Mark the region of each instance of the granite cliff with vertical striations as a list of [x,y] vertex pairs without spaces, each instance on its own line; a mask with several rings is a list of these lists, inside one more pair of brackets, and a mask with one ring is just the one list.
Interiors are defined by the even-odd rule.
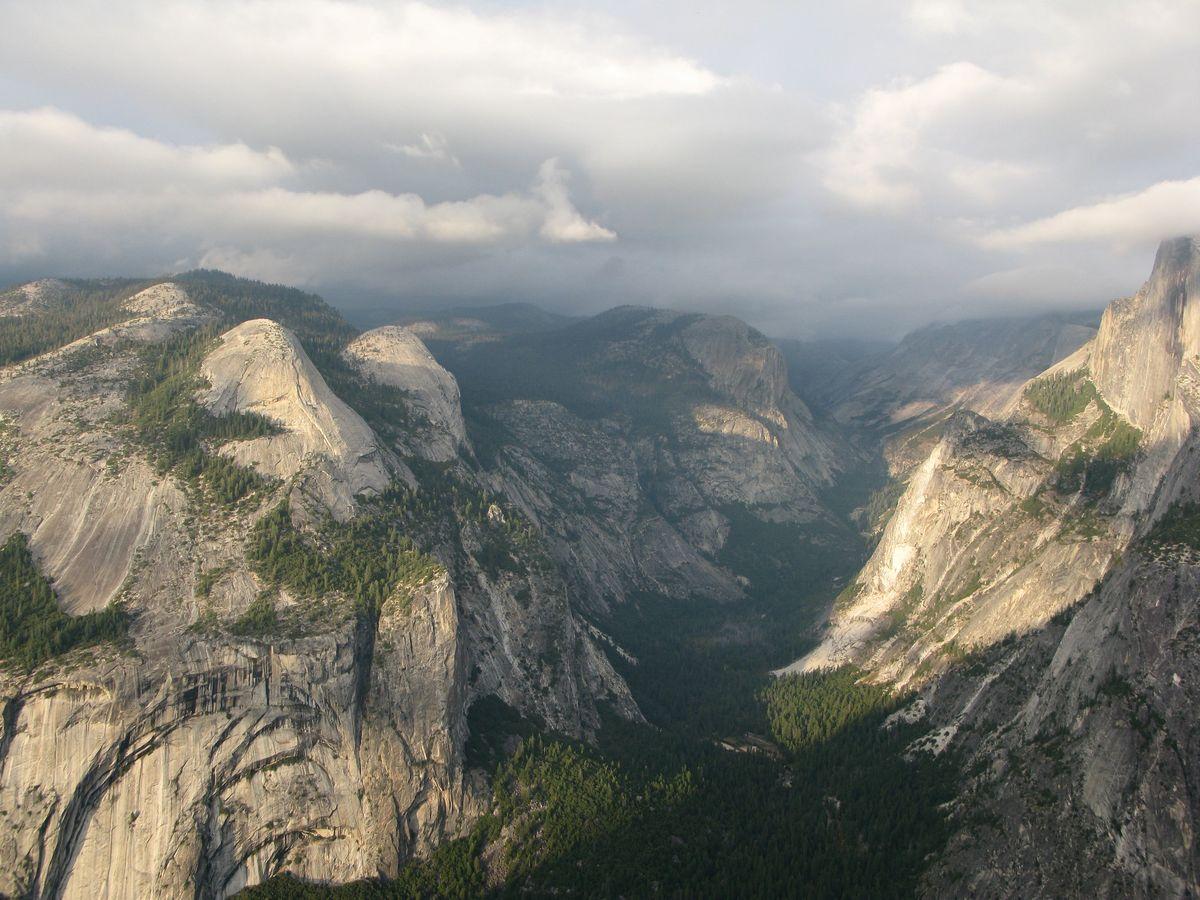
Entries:
[[[642,717],[621,673],[639,686],[647,649],[690,640],[717,648],[752,646],[765,630],[805,622],[828,558],[860,548],[835,489],[843,476],[861,474],[882,444],[904,487],[869,559],[837,600],[817,646],[787,671],[853,664],[869,679],[915,695],[898,716],[924,729],[907,753],[951,754],[963,779],[945,851],[929,861],[920,890],[929,896],[1187,896],[1198,892],[1195,705],[1200,565],[1200,245],[1185,238],[1163,244],[1147,285],[1105,311],[1096,330],[1070,317],[930,329],[855,371],[844,403],[804,402],[793,391],[781,351],[739,320],[624,306],[585,320],[546,319],[523,307],[358,333],[317,297],[207,271],[166,281],[38,281],[0,294],[0,894],[45,897],[225,897],[282,873],[325,884],[390,875],[481,821],[491,797],[479,747],[502,747],[522,727],[592,741],[617,718]],[[693,615],[715,626],[636,642],[644,610],[680,624]]]
[[794,671],[854,662],[872,678],[921,691],[906,717],[927,720],[931,729],[912,752],[956,752],[964,762],[966,789],[953,808],[954,838],[926,878],[925,891],[933,896],[1191,896],[1200,886],[1195,834],[1200,808],[1191,786],[1200,771],[1193,712],[1197,688],[1197,482],[1200,244],[1192,237],[1163,243],[1149,280],[1133,297],[1116,301],[1106,310],[1095,338],[1030,382],[993,418],[959,412],[912,477],[870,561],[839,599],[821,645],[789,669]]
[[[563,580],[536,532],[458,457],[444,458],[463,438],[452,377],[433,368],[414,338],[371,348],[372,376],[396,387],[413,408],[394,410],[399,422],[425,417],[455,437],[436,446],[444,468],[417,476],[404,464],[405,440],[384,438],[330,386],[288,320],[320,349],[328,337],[311,323],[321,316],[334,336],[346,329],[316,298],[201,273],[143,289],[72,287],[91,315],[111,321],[99,331],[71,339],[76,320],[41,286],[21,293],[46,299],[46,307],[11,310],[70,338],[0,369],[3,469],[0,485],[0,529],[26,535],[32,562],[48,579],[67,622],[118,608],[126,629],[118,640],[87,640],[58,652],[33,644],[0,674],[0,894],[53,897],[224,897],[281,871],[332,883],[387,874],[465,828],[480,811],[484,788],[463,761],[470,703],[492,694],[561,733],[586,736],[599,726],[598,702],[635,719],[639,710],[595,642],[600,632],[576,618]],[[373,381],[335,363],[338,389],[368,397]]]

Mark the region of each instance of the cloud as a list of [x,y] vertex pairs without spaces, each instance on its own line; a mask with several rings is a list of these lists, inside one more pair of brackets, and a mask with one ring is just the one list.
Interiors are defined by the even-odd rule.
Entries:
[[[274,274],[285,258],[310,271],[318,258],[330,264],[310,278],[339,290],[384,285],[397,292],[417,291],[412,269],[441,267],[446,283],[421,285],[422,303],[505,283],[475,272],[523,248],[545,248],[510,278],[513,293],[563,302],[601,302],[588,288],[587,245],[672,240],[685,257],[698,237],[742,226],[792,188],[803,156],[821,139],[815,103],[724,74],[594,11],[562,14],[513,6],[481,10],[425,4],[311,0],[207,3],[67,0],[50,8],[17,0],[7,6],[0,35],[0,97],[5,74],[32,85],[37,102],[57,101],[68,109],[103,109],[100,121],[124,121],[123,136],[174,147],[278,149],[288,168],[234,192],[215,188],[195,197],[185,179],[174,194],[154,194],[151,178],[140,191],[150,196],[99,196],[93,186],[118,165],[55,164],[59,179],[29,179],[21,190],[19,233],[29,236],[18,255],[31,267],[79,272],[90,265],[145,267],[216,251]],[[96,232],[123,205],[159,226],[123,243]],[[690,286],[643,282],[629,291],[666,302]],[[85,197],[65,192],[65,169],[78,170]],[[633,271],[691,267],[683,259]],[[111,235],[138,233],[135,222],[123,222]],[[130,165],[120,184],[136,184],[138,166]],[[470,259],[470,285],[456,284]],[[85,155],[94,134],[75,141]],[[381,240],[405,246],[387,251],[375,247]]]
[[1043,244],[1094,242],[1124,246],[1144,246],[1175,235],[1200,233],[1200,177],[1186,180],[1160,182],[1140,191],[1108,198],[1100,202],[1076,207],[1018,226],[989,232],[981,238],[982,245],[1001,249],[1022,248]]
[[960,191],[966,184],[968,192],[991,193],[991,182],[997,173],[1010,179],[1021,167],[999,161],[974,159],[956,140],[938,139],[952,130],[945,126],[970,118],[980,108],[1018,108],[1030,104],[1032,90],[1018,80],[1001,77],[970,62],[957,62],[943,67],[930,77],[867,91],[858,101],[831,146],[816,157],[824,173],[824,185],[835,194],[860,206],[900,213],[920,203],[938,180],[949,177]]
[[1048,263],[1021,267],[988,273],[972,280],[964,286],[965,293],[994,302],[1010,304],[1016,301],[1028,306],[1061,304],[1065,301],[1074,305],[1100,306],[1094,294],[1090,293],[1085,272],[1074,266]]
[[946,35],[954,35],[972,27],[978,21],[969,11],[966,4],[958,0],[914,0],[908,11],[908,19],[911,26],[919,33]]
[[544,239],[553,243],[576,243],[594,241],[614,241],[617,236],[614,232],[582,217],[572,204],[567,191],[568,174],[559,164],[558,159],[551,159],[544,162],[539,170],[535,193],[544,202],[547,212],[539,233]]
[[[65,108],[108,107],[112,95],[153,122],[181,120],[218,142],[280,147],[293,159],[324,160],[339,188],[432,191],[504,192],[551,156],[588,179],[599,202],[644,199],[649,207],[685,195],[713,209],[778,190],[793,147],[819,139],[803,100],[728,76],[596,12],[565,14],[514,4],[482,10],[411,2],[377,3],[348,0],[215,0],[201,4],[179,0],[119,0],[111,4],[69,0],[49,6],[27,0],[9,0],[0,32],[0,75],[39,85],[38,93]],[[771,155],[770,165],[744,165],[762,152]],[[687,191],[678,191],[680,174],[687,174]],[[428,165],[454,158],[459,167]]]
[[631,0],[427,0],[106,0],[3,0],[0,16],[0,110],[0,169],[0,282],[41,275],[160,271],[204,260],[249,275],[298,283],[359,303],[428,305],[522,299],[577,313],[632,301],[738,314],[785,334],[827,330],[891,335],[936,316],[985,314],[1114,296],[1143,278],[1154,219],[1175,230],[1189,221],[1174,201],[1125,206],[1101,228],[1094,207],[1199,177],[1200,118],[1194,114],[1200,5],[1190,0],[927,0],[890,4],[859,0],[821,7],[764,0],[636,3]]
[[296,254],[266,249],[245,250],[229,246],[215,246],[207,249],[197,260],[184,259],[169,267],[174,270],[184,270],[194,265],[202,268],[215,269],[236,275],[274,283],[301,285],[310,283],[320,272],[315,260]]
[[232,117],[242,115],[266,96],[277,102],[286,99],[281,89],[290,82],[297,87],[290,108],[314,110],[313,102],[335,96],[363,98],[346,111],[364,113],[380,95],[438,102],[445,97],[545,97],[614,101],[654,97],[703,95],[719,88],[726,79],[695,61],[600,20],[563,19],[536,12],[481,13],[462,6],[440,6],[419,2],[378,3],[325,0],[211,0],[200,5],[186,0],[123,0],[115,4],[73,0],[49,7],[27,0],[7,3],[0,48],[12,65],[56,65],[65,76],[93,75],[125,84],[140,94],[203,106]]
[[5,233],[20,234],[23,239],[0,246],[0,258],[25,262],[67,247],[92,258],[128,258],[142,251],[158,262],[184,250],[187,256],[210,258],[215,245],[228,255],[232,246],[251,248],[238,259],[268,261],[273,271],[281,259],[295,258],[297,247],[319,240],[328,244],[319,257],[332,265],[346,242],[369,242],[385,254],[391,244],[444,245],[477,248],[517,245],[528,242],[573,243],[616,240],[616,234],[581,215],[567,192],[567,172],[553,159],[545,161],[529,189],[430,203],[415,193],[391,193],[377,189],[355,192],[302,189],[288,183],[306,169],[273,148],[258,152],[244,145],[174,146],[115,128],[99,128],[57,110],[43,109],[26,112],[0,110],[0,223]]
[[[956,55],[924,76],[893,78],[890,83],[866,89],[841,109],[830,145],[814,156],[824,186],[836,197],[866,211],[955,222],[964,218],[1030,217],[1049,206],[1061,209],[1079,203],[1081,192],[1093,195],[1106,181],[1108,193],[1161,179],[1164,163],[1175,169],[1174,176],[1195,174],[1195,161],[1174,150],[1200,140],[1200,121],[1183,109],[1194,102],[1191,86],[1200,75],[1193,35],[1200,33],[1200,4],[1167,1],[1147,5],[1113,0],[1086,4],[1077,0],[1047,4],[1029,0],[915,0],[907,9],[927,54],[936,57],[936,49]],[[1144,167],[1159,165],[1160,179],[1147,179]]]
[[126,129],[96,127],[73,115],[50,107],[24,111],[0,109],[0,187],[11,189],[40,184],[89,186],[101,181],[107,186],[124,185],[146,190],[168,188],[246,187],[280,182],[296,173],[296,166],[276,147],[255,150],[242,143],[199,145],[173,145],[142,137]]
[[416,143],[399,145],[387,144],[385,146],[410,158],[448,163],[456,168],[461,168],[461,163],[458,158],[451,153],[444,135],[436,133],[422,133]]

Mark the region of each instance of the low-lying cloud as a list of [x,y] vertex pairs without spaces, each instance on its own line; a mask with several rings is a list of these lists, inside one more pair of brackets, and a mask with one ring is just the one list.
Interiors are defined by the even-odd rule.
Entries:
[[1107,244],[1138,246],[1159,240],[1166,234],[1200,234],[1200,177],[1185,180],[1161,182],[1143,190],[1106,199],[1100,202],[1077,207],[1012,228],[995,231],[983,237],[983,244],[1000,248],[1021,248],[1049,244],[1101,242]]

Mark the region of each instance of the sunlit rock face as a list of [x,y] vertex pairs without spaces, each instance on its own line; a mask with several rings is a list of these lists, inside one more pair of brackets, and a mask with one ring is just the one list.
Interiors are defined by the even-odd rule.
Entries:
[[1200,291],[1200,256],[1195,239],[1184,237],[1163,243],[1158,252],[1151,278],[1134,296],[1114,302],[1106,309],[1093,347],[1091,367],[1096,384],[1108,403],[1140,428],[1149,429],[1173,400],[1182,377],[1190,381],[1200,349],[1200,304],[1196,299]]
[[1200,558],[1186,540],[1161,538],[1155,524],[1198,498],[1196,318],[1200,313],[1200,247],[1189,237],[1162,245],[1150,279],[1136,295],[1110,304],[1094,339],[1007,398],[993,419],[967,412],[953,415],[929,455],[917,465],[870,561],[840,599],[819,648],[787,669],[791,672],[847,663],[863,665],[871,678],[921,691],[911,714],[928,719],[930,730],[912,752],[961,753],[967,786],[952,815],[957,830],[944,857],[929,871],[924,890],[934,896],[1186,896],[1198,889],[1200,862],[1194,837],[1200,807],[1187,787],[1200,771],[1200,751],[1192,726],[1198,679],[1196,587]]
[[403,393],[412,411],[411,421],[404,423],[403,438],[414,453],[435,461],[445,461],[456,457],[468,443],[461,408],[459,387],[453,376],[437,362],[419,338],[409,329],[399,326],[384,326],[362,334],[347,346],[344,356],[377,383],[395,388]]
[[[962,652],[1041,625],[1090,591],[1114,556],[1129,543],[1143,517],[1154,508],[1160,512],[1177,492],[1174,470],[1200,409],[1194,396],[1195,353],[1187,350],[1200,301],[1197,290],[1197,246],[1187,237],[1162,245],[1150,281],[1131,299],[1115,301],[1105,312],[1096,338],[1040,377],[1073,379],[1080,396],[1090,391],[1091,399],[1070,417],[1057,420],[1038,407],[1029,389],[1015,394],[995,421],[969,412],[954,416],[930,455],[915,469],[872,558],[841,600],[823,644],[794,668],[805,669],[845,662],[864,662],[884,676],[903,683],[947,665],[946,646]],[[1064,486],[1063,468],[1079,449],[1105,454],[1105,429],[1136,434],[1136,447],[1101,496]]]
[[[324,883],[395,874],[405,862],[466,830],[485,804],[482,782],[466,770],[467,710],[477,697],[491,694],[563,734],[586,737],[600,725],[599,703],[630,719],[641,716],[626,687],[597,646],[606,636],[576,616],[561,575],[532,536],[499,568],[479,562],[489,538],[484,525],[449,512],[444,524],[407,533],[433,558],[432,574],[398,585],[373,613],[338,589],[299,594],[262,576],[247,557],[257,523],[286,499],[295,525],[314,546],[330,520],[354,521],[380,491],[427,492],[362,417],[331,389],[291,330],[269,319],[253,319],[225,329],[197,365],[197,400],[214,413],[257,413],[276,429],[266,437],[212,444],[209,449],[273,479],[240,503],[220,507],[174,470],[162,471],[129,426],[129,388],[144,350],[220,319],[221,311],[193,303],[184,284],[160,284],[129,298],[112,326],[0,371],[0,446],[6,463],[0,481],[0,539],[20,529],[66,614],[81,615],[120,600],[130,617],[128,640],[78,649],[29,671],[0,671],[0,893],[17,897],[225,897],[283,871]],[[280,625],[249,633],[237,626],[264,596],[272,599]],[[477,492],[466,458],[445,460]],[[446,422],[461,421],[461,410],[445,406]]]
[[199,372],[208,385],[200,391],[200,402],[217,415],[234,412],[259,414],[278,427],[279,433],[227,444],[220,451],[237,463],[276,478],[290,479],[307,470],[323,501],[341,518],[349,517],[356,494],[381,491],[389,483],[393,466],[370,428],[355,411],[333,394],[291,331],[268,319],[246,321],[221,335],[219,346],[204,359]]
[[171,281],[154,285],[136,294],[123,303],[123,308],[136,318],[165,319],[186,318],[202,316],[204,312],[191,301],[185,290]]
[[445,341],[433,347],[466,390],[488,400],[476,409],[505,488],[542,527],[571,584],[600,615],[640,590],[680,599],[695,597],[733,602],[744,597],[745,586],[728,567],[724,554],[733,519],[741,516],[744,528],[787,529],[798,554],[808,552],[806,528],[823,533],[839,527],[821,497],[843,471],[858,463],[861,455],[813,415],[788,386],[786,366],[778,349],[754,329],[735,319],[639,307],[619,307],[583,321],[559,325],[556,331]]

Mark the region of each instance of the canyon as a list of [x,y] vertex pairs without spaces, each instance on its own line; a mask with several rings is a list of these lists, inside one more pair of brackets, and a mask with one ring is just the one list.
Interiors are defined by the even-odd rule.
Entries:
[[[224,897],[286,878],[326,886],[402,877],[499,814],[495,757],[520,759],[534,732],[591,751],[628,729],[684,735],[719,754],[744,756],[780,784],[802,765],[733,705],[755,702],[773,669],[781,685],[852,671],[855,688],[898,703],[876,731],[905,735],[895,765],[949,764],[957,797],[939,805],[945,840],[921,865],[916,892],[932,896],[1185,896],[1197,888],[1194,709],[1199,541],[1195,424],[1200,413],[1200,245],[1186,237],[1163,243],[1146,285],[1102,313],[932,326],[884,349],[773,342],[735,318],[627,306],[579,320],[518,310],[421,316],[361,332],[317,296],[201,270],[162,280],[43,280],[0,293],[0,524],[16,599],[40,578],[64,623],[52,643],[13,604],[3,637],[14,654],[0,672],[0,893],[18,897]],[[480,840],[477,867],[498,891],[517,865],[514,835],[536,810],[533,803]]]

